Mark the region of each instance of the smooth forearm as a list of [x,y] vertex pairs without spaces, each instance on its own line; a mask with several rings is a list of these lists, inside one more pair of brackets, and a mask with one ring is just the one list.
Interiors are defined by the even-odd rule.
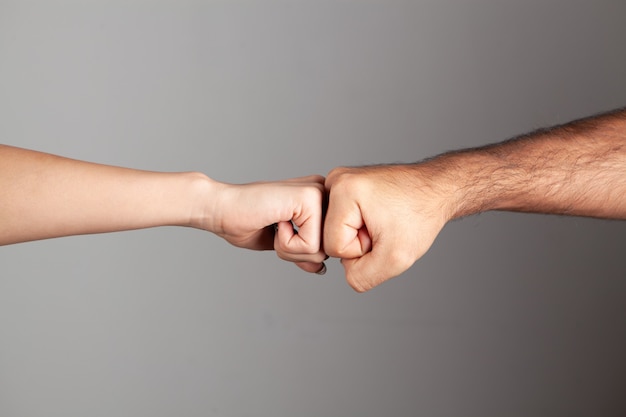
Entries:
[[201,214],[196,210],[198,197],[205,195],[209,181],[202,173],[159,173],[95,164],[7,146],[0,146],[0,244],[4,244],[78,234],[109,232],[167,225],[192,226]]
[[[278,182],[255,183],[238,185],[219,183],[198,172],[173,173],[144,171],[85,162],[29,150],[0,145],[0,245],[72,235],[111,232],[161,226],[189,226],[214,233],[236,246],[257,250],[275,249],[280,258],[294,262],[306,272],[323,272],[325,255],[320,249],[324,178],[319,176],[304,177]],[[299,228],[297,233],[293,227],[294,223]],[[273,224],[278,224],[276,233]]]
[[437,187],[449,195],[449,218],[456,218],[490,210],[501,210],[538,213],[561,214],[620,219],[626,218],[626,112],[621,111],[581,120],[550,129],[543,130],[499,144],[442,155],[425,163],[424,168],[436,179]]

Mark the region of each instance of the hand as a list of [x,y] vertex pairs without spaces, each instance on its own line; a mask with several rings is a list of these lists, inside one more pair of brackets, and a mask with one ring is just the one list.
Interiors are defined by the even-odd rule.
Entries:
[[364,292],[405,271],[428,250],[449,217],[446,212],[444,193],[437,189],[427,176],[422,173],[419,165],[397,165],[354,168],[336,168],[328,175],[325,185],[329,195],[329,204],[324,226],[324,251],[331,256],[341,258],[348,283],[358,292]]
[[239,185],[214,183],[213,202],[211,207],[205,208],[205,219],[211,219],[201,227],[213,232],[235,246],[255,250],[266,250],[275,249],[281,259],[293,262],[306,272],[321,273],[325,272],[325,266],[323,262],[327,257],[321,249],[322,219],[322,207],[324,196],[324,176],[310,176],[277,182],[261,182]]

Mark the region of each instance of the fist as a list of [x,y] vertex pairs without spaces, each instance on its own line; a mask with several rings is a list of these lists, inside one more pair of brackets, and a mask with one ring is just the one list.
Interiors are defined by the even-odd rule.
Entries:
[[447,220],[443,195],[439,194],[420,171],[419,165],[391,165],[353,168],[337,168],[330,172],[325,182],[329,200],[323,233],[324,251],[331,256],[341,258],[347,281],[357,292],[364,292],[405,271],[428,250]]
[[312,176],[274,182],[261,182],[237,185],[218,183],[214,184],[218,189],[213,192],[215,199],[207,211],[213,214],[205,216],[211,219],[210,225],[205,227],[235,246],[255,250],[269,250],[274,249],[280,258],[294,263],[307,272],[322,273],[326,270],[323,262],[327,257],[321,248],[322,226],[322,209],[324,198],[324,176]]

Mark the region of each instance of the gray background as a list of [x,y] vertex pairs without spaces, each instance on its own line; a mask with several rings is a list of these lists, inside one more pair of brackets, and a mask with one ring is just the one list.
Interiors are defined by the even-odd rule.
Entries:
[[[428,254],[403,275],[362,296],[353,292],[344,281],[341,265],[333,260],[325,277],[309,276],[271,254],[235,249],[213,235],[190,229],[166,228],[35,242],[0,248],[0,416],[32,416],[517,416],[614,416],[626,414],[626,223],[507,213],[489,213],[448,224]],[[327,172],[338,165],[415,161],[449,149],[479,145],[626,104],[626,3],[622,1],[284,1],[246,2],[48,1],[0,2],[0,141],[86,160],[153,170],[200,170],[221,181],[248,182]]]

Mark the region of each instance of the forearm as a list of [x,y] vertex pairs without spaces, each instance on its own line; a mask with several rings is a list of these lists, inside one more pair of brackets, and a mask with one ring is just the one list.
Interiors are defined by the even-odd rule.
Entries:
[[626,219],[626,110],[586,119],[551,129],[547,129],[495,145],[447,153],[419,163],[333,169],[325,182],[329,200],[324,227],[324,249],[328,255],[341,258],[348,283],[359,292],[367,291],[387,280],[402,273],[427,252],[442,228],[449,220],[490,210],[502,210],[587,216],[605,218]]
[[456,218],[490,210],[498,210],[586,216],[603,218],[626,219],[626,110],[609,114],[580,120],[550,129],[541,130],[503,143],[475,149],[445,154],[424,163],[424,168],[435,178],[440,191],[449,195],[448,218]]
[[208,179],[201,173],[157,173],[95,164],[7,146],[0,145],[0,244],[4,244],[78,234],[109,232],[167,225],[191,226],[201,213],[196,212],[196,201],[206,190]]

